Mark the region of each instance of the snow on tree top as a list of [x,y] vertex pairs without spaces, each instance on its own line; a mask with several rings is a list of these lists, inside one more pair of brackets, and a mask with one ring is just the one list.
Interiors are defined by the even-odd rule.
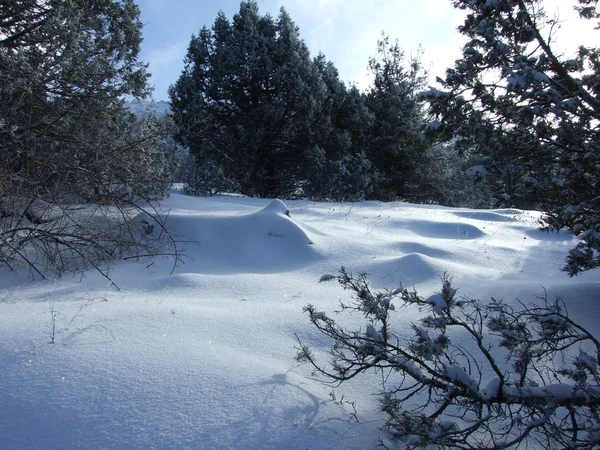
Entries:
[[449,92],[440,90],[435,88],[432,88],[425,91],[420,92],[418,96],[425,97],[448,97],[452,94]]
[[497,396],[499,391],[501,381],[499,377],[492,378],[481,392],[481,395],[484,400],[489,400]]
[[464,371],[464,369],[458,366],[454,365],[450,365],[445,369],[446,376],[452,380],[453,382],[457,382],[474,392],[478,392],[478,385],[476,381]]
[[439,294],[434,294],[430,296],[427,300],[428,303],[432,305],[434,311],[438,314],[442,314],[443,310],[448,306],[442,295],[438,293]]

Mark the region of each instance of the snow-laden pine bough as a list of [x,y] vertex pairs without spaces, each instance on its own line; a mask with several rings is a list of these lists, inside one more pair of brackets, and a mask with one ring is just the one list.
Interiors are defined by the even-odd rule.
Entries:
[[[423,448],[431,445],[449,449],[506,449],[510,448],[583,449],[600,448],[600,378],[598,374],[600,359],[600,341],[570,318],[561,299],[551,302],[543,298],[540,305],[516,302],[515,306],[493,298],[489,303],[458,297],[449,275],[442,276],[442,291],[425,299],[404,288],[374,292],[370,289],[366,273],[355,277],[343,268],[336,278],[344,289],[352,291],[353,302],[341,303],[341,311],[362,312],[367,320],[365,328],[348,330],[327,314],[308,304],[304,309],[318,330],[333,340],[330,363],[322,365],[308,346],[299,340],[298,359],[309,363],[331,383],[341,383],[369,370],[383,371],[381,408],[388,416],[385,427],[409,448]],[[413,335],[405,338],[391,328],[393,313],[399,308],[417,307],[424,315],[418,323],[412,324]]]

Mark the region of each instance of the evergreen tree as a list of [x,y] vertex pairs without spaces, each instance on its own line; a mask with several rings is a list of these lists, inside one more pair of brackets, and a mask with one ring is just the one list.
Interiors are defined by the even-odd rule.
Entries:
[[323,83],[317,99],[320,100],[315,122],[312,127],[314,140],[319,144],[311,149],[305,160],[305,175],[306,183],[303,187],[304,193],[311,198],[335,200],[360,200],[371,194],[377,183],[376,171],[363,150],[365,142],[366,130],[372,125],[373,117],[365,104],[364,97],[355,86],[348,89],[340,79],[338,72],[334,65],[321,53],[313,60]]
[[423,189],[419,168],[427,165],[427,152],[429,145],[421,130],[425,118],[418,96],[424,85],[426,76],[418,57],[411,59],[405,66],[405,56],[398,43],[390,43],[388,37],[382,36],[377,45],[377,55],[369,60],[369,67],[374,76],[374,82],[366,97],[366,103],[374,117],[369,133],[370,138],[366,145],[367,156],[381,175],[381,181],[376,194],[380,198],[394,198],[398,197],[411,198],[411,192],[418,192]]
[[[145,175],[136,172],[136,166],[126,167],[131,176],[119,179],[109,175],[113,170],[120,171],[127,163],[136,143],[146,139],[132,130],[134,118],[125,111],[122,99],[125,95],[141,96],[147,93],[145,66],[137,60],[142,35],[138,7],[130,0],[119,2],[107,0],[21,0],[3,3],[0,20],[0,144],[3,154],[0,170],[8,184],[0,183],[2,200],[11,197],[10,192],[18,192],[25,197],[40,196],[58,201],[85,198],[90,191],[117,182],[127,183],[131,178],[139,179]],[[132,139],[120,139],[129,134]]]
[[311,61],[307,47],[300,38],[297,28],[283,7],[276,22],[269,15],[260,16],[256,2],[242,2],[239,11],[231,22],[220,12],[211,30],[203,28],[198,37],[193,36],[189,47],[184,70],[175,84],[169,90],[174,116],[180,131],[176,137],[181,144],[189,147],[200,163],[211,161],[224,169],[240,186],[243,193],[268,197],[290,195],[296,189],[301,178],[301,163],[314,142],[311,130],[317,103],[314,93],[319,91],[320,78]]
[[[553,30],[560,24],[546,14],[541,0],[506,0],[490,1],[453,0],[454,6],[467,12],[465,22],[458,30],[470,39],[463,49],[463,56],[441,81],[445,90],[432,89],[424,93],[439,124],[436,131],[446,138],[459,137],[461,145],[477,151],[481,156],[481,162],[492,175],[496,172],[502,190],[498,194],[509,204],[540,207],[547,212],[546,222],[550,229],[566,228],[580,238],[580,243],[570,253],[566,269],[571,275],[600,266],[600,197],[599,170],[600,135],[598,129],[600,115],[600,48],[581,46],[575,55],[569,56],[556,52]],[[573,3],[583,21],[597,21],[600,17],[596,0],[578,0]]]
[[432,172],[426,168],[432,158],[430,145],[421,130],[424,118],[417,93],[422,87],[425,75],[418,60],[413,58],[405,68],[404,56],[397,43],[392,45],[385,36],[378,44],[378,56],[370,61],[370,67],[375,75],[375,85],[365,96],[355,87],[346,88],[335,67],[322,53],[312,60],[296,26],[283,7],[276,20],[260,15],[256,3],[244,1],[231,22],[220,12],[211,29],[203,28],[198,36],[192,36],[182,75],[169,90],[175,119],[180,131],[176,138],[196,156],[200,165],[210,162],[239,184],[242,193],[270,197],[302,194],[313,198],[344,199],[407,197],[430,188]]
[[239,189],[239,185],[227,177],[222,168],[211,161],[205,161],[201,164],[194,160],[193,156],[190,156],[188,170],[186,174],[184,189],[184,193],[191,195],[213,195],[221,193],[226,193],[237,192]]

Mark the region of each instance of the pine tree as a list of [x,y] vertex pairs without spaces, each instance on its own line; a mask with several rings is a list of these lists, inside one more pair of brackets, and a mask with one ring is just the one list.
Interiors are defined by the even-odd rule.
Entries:
[[[4,155],[1,170],[9,184],[0,186],[25,197],[39,196],[56,201],[86,200],[93,191],[115,183],[127,183],[147,176],[131,157],[137,144],[149,144],[151,130],[146,127],[142,136],[136,126],[134,117],[126,111],[123,101],[124,95],[143,96],[147,94],[145,65],[137,60],[142,26],[139,20],[139,8],[131,1],[89,0],[63,1],[21,0],[4,4],[0,19],[0,143]],[[7,190],[1,198],[10,197]]]
[[[508,0],[488,1],[453,0],[454,6],[467,12],[466,20],[459,29],[469,40],[464,47],[462,57],[441,81],[444,90],[432,89],[424,93],[438,122],[437,132],[448,139],[455,136],[463,146],[481,154],[481,162],[492,176],[496,175],[499,196],[508,204],[541,208],[547,212],[546,223],[550,229],[566,228],[580,238],[580,243],[570,253],[565,269],[571,275],[600,266],[600,198],[599,169],[600,135],[598,129],[600,114],[600,48],[580,46],[576,54],[571,56],[558,53],[554,41],[554,30],[560,23],[547,14],[541,0]],[[583,21],[598,21],[600,14],[595,0],[578,0],[573,3]]]
[[175,119],[180,129],[177,140],[197,156],[199,163],[211,161],[224,169],[239,184],[243,193],[268,197],[289,195],[295,191],[301,178],[301,163],[312,146],[311,124],[314,120],[317,102],[314,92],[318,91],[319,76],[311,61],[307,47],[300,37],[296,26],[283,8],[275,21],[269,15],[261,16],[256,2],[242,2],[239,11],[231,22],[220,12],[211,30],[203,28],[198,37],[193,37],[189,47],[184,71],[169,91]]
[[367,156],[381,176],[381,182],[378,187],[377,196],[385,198],[411,198],[411,192],[419,192],[422,188],[418,168],[427,164],[426,160],[428,144],[421,130],[424,114],[418,96],[424,85],[426,75],[417,56],[413,58],[405,65],[405,56],[398,43],[390,43],[388,37],[384,35],[377,43],[377,55],[369,60],[369,68],[374,76],[373,87],[367,92],[366,103],[374,117],[369,133],[370,138],[366,148]]
[[371,194],[377,182],[376,171],[363,150],[366,131],[372,123],[372,116],[365,105],[364,97],[356,87],[347,88],[344,82],[340,80],[338,70],[321,52],[313,61],[322,81],[319,91],[315,95],[319,102],[312,129],[314,140],[317,144],[310,151],[304,161],[304,171],[306,183],[303,187],[304,194],[311,198],[333,200],[360,200]]

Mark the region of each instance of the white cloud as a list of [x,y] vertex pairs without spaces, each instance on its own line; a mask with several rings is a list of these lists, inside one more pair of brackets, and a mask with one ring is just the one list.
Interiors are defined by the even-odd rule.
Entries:
[[[369,84],[367,66],[369,57],[376,52],[376,43],[382,30],[398,41],[408,56],[415,53],[420,44],[424,50],[422,61],[425,67],[430,68],[431,82],[438,76],[443,76],[446,68],[454,65],[454,60],[459,57],[464,38],[458,34],[455,28],[463,22],[464,12],[454,9],[450,0],[259,0],[260,11],[276,17],[281,6],[285,7],[300,29],[300,35],[308,45],[313,56],[322,50],[338,69],[342,80],[357,83],[362,89]],[[198,29],[203,24],[209,25],[214,21],[217,5],[231,18],[239,6],[239,1],[229,0],[209,4],[206,0],[138,0],[143,11],[153,11],[144,18],[149,25],[144,47],[146,51],[143,59],[149,62],[153,78],[162,91],[167,91],[163,86],[176,79],[181,69],[190,34]],[[574,0],[545,0],[544,5],[551,17],[557,9],[565,22],[561,25],[556,48],[570,56],[580,44],[598,42],[598,32],[584,27],[583,23],[571,9]],[[182,5],[182,8],[173,8],[173,4]]]
[[[462,20],[462,13],[455,10],[449,0],[429,0],[417,2],[413,0],[374,0],[370,1],[358,0],[298,0],[285,5],[289,13],[300,27],[301,35],[308,44],[312,54],[322,51],[339,69],[341,78],[345,81],[355,82],[362,90],[370,84],[367,67],[369,57],[375,54],[377,41],[382,30],[393,40],[397,38],[406,55],[416,54],[420,44],[425,50],[424,65],[434,64],[436,76],[443,74],[446,65],[452,65],[460,49],[460,41],[455,41],[456,27]],[[263,0],[261,8],[266,7],[273,14],[276,10],[273,6],[282,4],[282,0]]]
[[161,49],[157,49],[150,52],[146,59],[150,66],[150,71],[158,71],[175,63],[182,63],[187,48],[185,42],[178,42]]
[[446,69],[454,66],[455,60],[461,57],[461,46],[459,43],[459,39],[456,39],[456,45],[432,46],[426,48],[422,59],[423,65],[428,71],[429,77],[429,84],[433,86],[436,82],[436,77],[444,78]]
[[553,48],[560,54],[570,55],[574,54],[580,45],[597,45],[599,34],[598,30],[594,29],[594,21],[580,19],[577,12],[573,10],[574,0],[546,0],[544,6],[549,19],[558,19],[559,24],[555,31]]
[[360,72],[356,78],[356,85],[360,91],[365,92],[372,85],[374,77],[372,72],[368,69],[364,69],[364,70]]
[[439,19],[443,17],[452,9],[452,5],[449,0],[427,0],[427,14],[429,18]]
[[[322,11],[328,9],[334,8],[341,4],[343,0],[296,0],[296,4],[297,3],[301,4],[304,8],[315,11]],[[343,6],[351,6],[352,1],[343,2]]]

